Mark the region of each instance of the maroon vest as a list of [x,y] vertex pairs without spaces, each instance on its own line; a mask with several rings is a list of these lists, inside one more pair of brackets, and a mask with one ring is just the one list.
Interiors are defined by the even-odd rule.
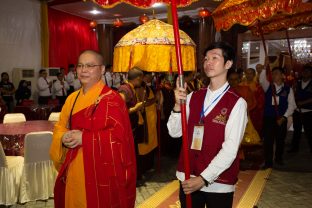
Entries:
[[[225,138],[225,129],[227,121],[234,106],[239,98],[239,96],[233,92],[231,87],[223,96],[212,110],[207,116],[203,118],[204,132],[204,137],[201,151],[190,149],[191,145],[194,127],[196,125],[199,123],[202,108],[207,90],[208,89],[203,89],[193,93],[190,102],[190,112],[188,122],[188,137],[189,147],[190,171],[191,175],[199,176],[208,166],[221,149]],[[237,181],[237,177],[239,170],[239,159],[237,155],[231,166],[220,175],[216,182],[226,184],[235,184]],[[184,172],[183,153],[181,150],[177,171]]]

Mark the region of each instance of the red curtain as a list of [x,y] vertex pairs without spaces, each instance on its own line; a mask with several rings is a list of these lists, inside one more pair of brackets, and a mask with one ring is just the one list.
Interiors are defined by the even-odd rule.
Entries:
[[97,39],[96,34],[89,26],[90,20],[75,16],[62,12],[49,8],[48,11],[49,38],[49,67],[64,67],[67,72],[68,64],[76,64],[79,55],[81,51],[88,49],[92,49],[98,51],[98,43]]

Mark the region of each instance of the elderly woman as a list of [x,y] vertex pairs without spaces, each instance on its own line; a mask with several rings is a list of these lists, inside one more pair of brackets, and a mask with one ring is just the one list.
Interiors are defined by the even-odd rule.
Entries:
[[50,151],[50,155],[59,173],[55,186],[55,207],[77,208],[84,207],[134,207],[136,192],[136,165],[133,138],[127,108],[121,96],[105,85],[101,78],[105,70],[103,63],[103,57],[95,51],[88,50],[81,53],[78,60],[77,69],[78,77],[82,84],[82,88],[76,91],[69,96],[66,101],[61,112],[60,119],[55,126],[52,143]]

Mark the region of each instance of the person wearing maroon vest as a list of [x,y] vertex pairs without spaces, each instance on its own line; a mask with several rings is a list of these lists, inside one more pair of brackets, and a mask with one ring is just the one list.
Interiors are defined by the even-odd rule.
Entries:
[[183,88],[178,86],[179,81],[178,79],[175,94],[176,102],[167,124],[169,133],[173,137],[180,137],[182,133],[180,109],[180,104],[181,100],[186,100],[186,110],[188,121],[187,125],[188,129],[189,150],[191,178],[185,181],[183,159],[182,151],[181,153],[176,174],[181,183],[179,196],[182,208],[186,206],[185,198],[186,194],[191,194],[192,200],[192,207],[201,208],[207,207],[226,208],[232,207],[234,190],[234,186],[237,181],[237,177],[239,170],[239,165],[238,150],[243,137],[247,121],[247,104],[245,100],[236,94],[227,82],[227,72],[233,65],[235,58],[235,54],[233,48],[228,44],[224,42],[216,42],[211,45],[205,50],[204,69],[206,76],[211,79],[208,88],[197,91],[186,95],[186,84]]

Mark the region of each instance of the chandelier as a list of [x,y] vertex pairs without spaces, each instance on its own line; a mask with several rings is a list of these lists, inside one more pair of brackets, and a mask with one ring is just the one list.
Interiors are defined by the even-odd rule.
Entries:
[[291,48],[293,55],[293,56],[299,63],[304,64],[312,63],[312,53],[311,49],[312,49],[310,44],[308,43],[306,39],[296,39],[298,40],[294,40],[293,45],[292,43]]

